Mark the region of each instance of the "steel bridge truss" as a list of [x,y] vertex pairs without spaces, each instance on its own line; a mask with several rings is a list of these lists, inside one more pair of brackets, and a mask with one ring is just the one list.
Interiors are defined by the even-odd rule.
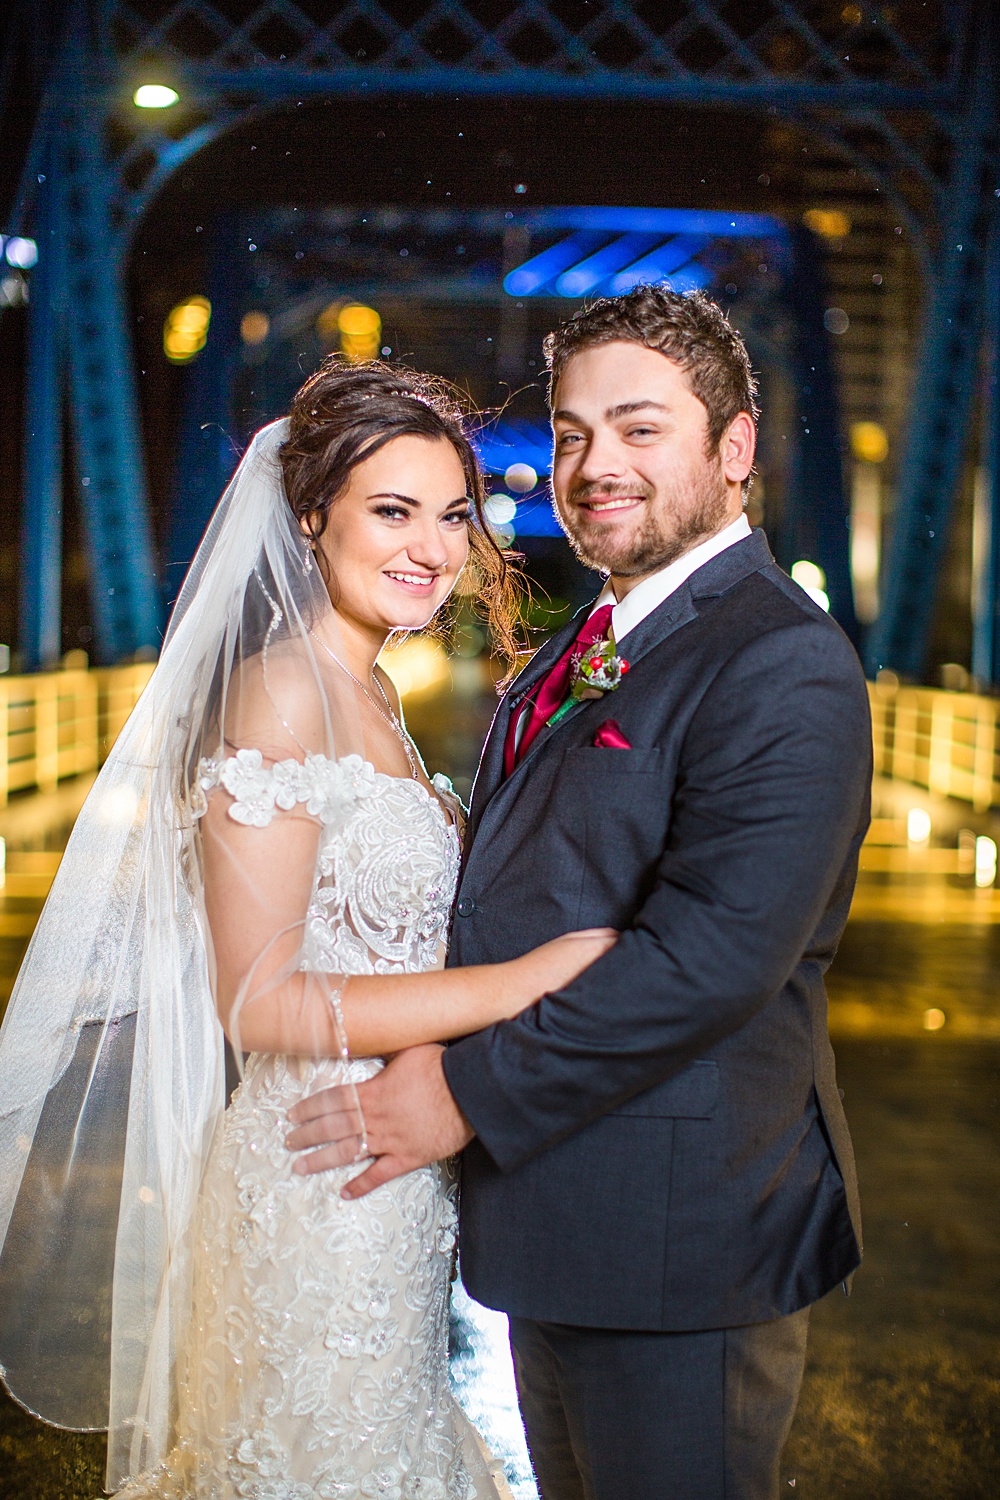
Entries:
[[[76,437],[77,487],[89,537],[97,649],[103,660],[116,660],[159,642],[160,602],[146,500],[133,365],[127,335],[125,272],[131,234],[155,194],[184,161],[233,125],[288,102],[320,96],[463,95],[672,102],[775,114],[826,140],[880,188],[906,226],[925,276],[924,330],[879,619],[869,635],[869,665],[919,675],[952,508],[967,450],[983,339],[997,321],[989,297],[988,244],[997,236],[995,7],[965,0],[854,6],[823,0],[332,0],[185,0],[77,0],[40,114],[10,231],[36,237],[40,254],[31,296],[22,628],[21,655],[27,665],[49,664],[59,652],[59,511],[64,457],[60,413],[67,395]],[[131,104],[132,90],[154,67],[183,94],[183,109],[145,118]],[[1000,677],[1000,627],[979,635],[978,659],[992,680]],[[983,596],[1000,599],[1000,541]],[[815,365],[816,340],[804,329],[802,358]],[[993,512],[1000,515],[1000,477],[993,468]]]

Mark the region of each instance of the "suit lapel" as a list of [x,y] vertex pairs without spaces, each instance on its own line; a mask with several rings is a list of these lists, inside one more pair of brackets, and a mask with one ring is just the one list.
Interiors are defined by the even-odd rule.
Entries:
[[[510,776],[503,777],[503,749],[512,712],[556,661],[579,631],[582,616],[593,609],[593,602],[577,613],[567,626],[542,647],[508,691],[494,718],[474,787],[465,847],[466,855],[484,823],[496,821],[544,745],[583,711],[598,706],[599,700],[583,700],[573,706],[554,726],[544,726]],[[723,594],[742,578],[773,561],[764,532],[757,530],[699,568],[672,594],[625,636],[620,649],[631,670],[653,649],[698,616],[696,599]]]
[[503,768],[504,749],[511,716],[541,679],[559,659],[581,628],[582,617],[588,616],[593,606],[591,602],[577,612],[570,621],[537,651],[508,689],[498,707],[489,731],[473,787],[466,837],[466,848],[470,844],[484,809],[504,781]]

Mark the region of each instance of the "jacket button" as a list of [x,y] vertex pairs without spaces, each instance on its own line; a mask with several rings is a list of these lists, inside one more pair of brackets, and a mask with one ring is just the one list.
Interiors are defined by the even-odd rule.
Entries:
[[473,898],[465,896],[458,901],[456,910],[458,915],[462,917],[467,917],[473,914],[476,909],[476,904]]

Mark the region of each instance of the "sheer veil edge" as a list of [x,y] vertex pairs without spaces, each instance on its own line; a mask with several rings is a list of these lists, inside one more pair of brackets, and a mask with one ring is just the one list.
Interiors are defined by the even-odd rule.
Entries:
[[[324,684],[308,631],[331,613],[328,594],[285,500],[277,454],[288,427],[284,419],[258,432],[219,503],[179,595],[157,667],[79,815],[11,997],[0,1036],[0,1373],[17,1402],[55,1426],[81,1430],[109,1428],[108,1487],[160,1461],[171,1442],[175,1364],[190,1306],[192,1216],[208,1148],[225,1107],[224,1038],[213,1000],[211,950],[204,909],[198,834],[200,761],[233,754],[226,735],[228,700],[249,672],[264,683],[279,741],[333,759],[364,750],[353,691],[332,696]],[[268,682],[268,651],[283,665],[277,690]]]

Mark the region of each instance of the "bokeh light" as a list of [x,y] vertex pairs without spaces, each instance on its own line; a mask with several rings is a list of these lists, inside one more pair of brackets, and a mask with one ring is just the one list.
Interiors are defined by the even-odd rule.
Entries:
[[975,855],[975,882],[977,887],[984,888],[994,885],[997,872],[997,844],[990,836],[981,835],[976,838]]
[[496,526],[505,526],[514,521],[517,507],[516,502],[509,496],[501,493],[497,493],[490,496],[485,503],[485,512],[490,523]]
[[407,637],[397,644],[391,645],[380,654],[379,661],[392,680],[403,701],[419,701],[436,695],[447,687],[452,677],[447,655],[440,642],[427,636],[414,635]]
[[924,844],[929,841],[932,830],[932,820],[929,813],[923,807],[913,807],[907,813],[907,834],[908,842],[912,844]]
[[791,567],[791,577],[822,609],[828,612],[830,607],[829,597],[826,591],[826,576],[824,570],[816,564],[808,560],[799,560]]
[[508,466],[504,474],[504,481],[507,487],[517,493],[522,494],[527,493],[537,485],[538,475],[535,469],[529,464],[525,462],[517,461]]
[[814,208],[804,212],[803,221],[807,227],[822,238],[831,239],[842,239],[850,233],[851,221],[847,214],[842,211],[833,209]]
[[375,358],[380,350],[382,325],[380,316],[376,310],[359,303],[349,303],[340,309],[337,321],[340,338],[341,351],[349,363],[362,363]]
[[268,335],[270,327],[270,321],[267,315],[261,311],[251,310],[246,313],[241,320],[240,329],[241,337],[244,343],[251,347],[259,345],[265,341]]
[[177,304],[168,315],[164,325],[163,340],[164,353],[172,363],[188,363],[205,347],[211,316],[211,304],[205,296],[194,295]]
[[856,459],[865,462],[878,464],[884,462],[888,455],[889,449],[888,437],[885,428],[876,421],[865,421],[852,422],[850,432],[852,453]]

